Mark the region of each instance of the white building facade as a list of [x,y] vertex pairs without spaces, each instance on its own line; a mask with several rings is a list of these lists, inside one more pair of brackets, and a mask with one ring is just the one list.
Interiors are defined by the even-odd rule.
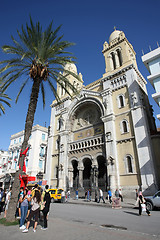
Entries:
[[[160,47],[158,47],[158,48],[142,56],[142,60],[143,62],[150,74],[147,78],[152,85],[155,90],[155,93],[153,94],[152,95],[153,98],[158,105],[159,107],[160,105]],[[160,114],[158,114],[157,117],[160,121]]]
[[[46,152],[47,144],[48,133],[48,129],[39,125],[35,125],[32,129],[32,133],[29,140],[29,146],[30,146],[29,150],[25,159],[26,169],[26,173],[30,176],[36,176],[39,172],[44,173],[45,167]],[[7,169],[9,173],[15,172],[19,167],[18,165],[18,161],[20,152],[24,137],[24,130],[22,131],[17,133],[11,136],[11,140],[9,148],[10,155],[9,156],[9,161],[7,165]]]

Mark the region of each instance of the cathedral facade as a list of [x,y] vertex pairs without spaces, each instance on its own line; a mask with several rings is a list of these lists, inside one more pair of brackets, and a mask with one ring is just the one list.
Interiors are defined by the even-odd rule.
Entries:
[[[78,74],[82,81],[80,82],[72,76],[68,76],[69,81],[79,90],[79,94],[71,98],[60,85],[57,85],[57,90],[62,102],[59,104],[54,100],[51,106],[51,118],[49,135],[46,168],[46,178],[50,187],[61,187],[66,190],[71,189],[75,189],[102,188],[105,192],[110,188],[113,192],[117,188],[122,188],[124,194],[128,194],[140,188],[144,191],[149,192],[154,191],[156,186],[156,182],[154,170],[153,152],[150,133],[156,129],[152,113],[152,109],[149,103],[146,88],[146,81],[138,70],[134,49],[125,36],[124,32],[116,30],[109,36],[109,43],[104,42],[102,53],[104,54],[106,68],[102,78],[85,86],[83,82],[81,73]],[[67,64],[66,68],[77,74],[77,67],[73,64]]]

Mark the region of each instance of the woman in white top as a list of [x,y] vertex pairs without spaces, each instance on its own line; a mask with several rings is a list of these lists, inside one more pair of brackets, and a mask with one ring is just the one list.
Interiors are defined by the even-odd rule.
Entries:
[[31,210],[29,215],[28,220],[26,227],[27,228],[23,230],[24,233],[28,232],[28,230],[30,223],[32,217],[35,216],[35,222],[33,232],[36,232],[36,229],[38,221],[40,206],[41,199],[41,195],[39,191],[37,190],[35,190],[35,193],[31,201],[31,206],[32,204]]

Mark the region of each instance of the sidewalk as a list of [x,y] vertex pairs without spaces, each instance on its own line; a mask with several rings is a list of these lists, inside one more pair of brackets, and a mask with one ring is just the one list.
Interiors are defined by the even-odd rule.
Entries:
[[[108,207],[112,207],[112,203],[111,205],[108,200],[105,199],[105,203],[102,202],[102,199],[100,203],[95,202],[95,201],[93,198],[91,201],[87,201],[87,199],[83,199],[79,198],[77,201],[75,198],[69,198],[71,199],[67,201],[67,204],[78,204],[92,206]],[[135,208],[135,204],[136,200],[132,199],[127,199],[129,198],[125,199],[123,200],[125,201],[121,202],[120,206],[123,208]]]

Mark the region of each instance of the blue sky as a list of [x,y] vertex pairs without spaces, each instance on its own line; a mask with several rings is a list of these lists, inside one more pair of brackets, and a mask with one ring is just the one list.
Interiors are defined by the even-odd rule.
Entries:
[[[149,73],[141,61],[142,49],[145,53],[149,52],[149,45],[153,51],[157,46],[157,41],[160,43],[159,18],[160,0],[147,1],[131,1],[127,0],[119,1],[120,0],[110,1],[103,0],[95,1],[85,0],[77,1],[69,0],[67,1],[63,0],[59,1],[39,0],[16,1],[6,0],[1,3],[0,14],[0,27],[1,33],[0,42],[0,46],[11,43],[11,34],[16,37],[16,31],[21,28],[21,25],[29,21],[29,15],[31,15],[34,21],[39,21],[45,28],[53,20],[54,29],[62,23],[61,34],[65,34],[63,39],[75,43],[71,50],[77,59],[77,64],[78,72],[82,72],[84,83],[86,85],[102,77],[105,70],[104,58],[102,54],[102,50],[104,41],[108,41],[110,35],[114,29],[114,25],[119,30],[123,31],[129,41],[133,46],[136,53],[138,68],[146,80]],[[10,136],[24,129],[25,119],[28,106],[31,88],[28,86],[19,98],[18,104],[14,103],[17,94],[20,86],[20,81],[17,81],[14,85],[8,89],[7,93],[12,99],[12,108],[6,107],[6,114],[0,117],[0,149],[7,150],[10,143]],[[46,96],[46,107],[44,111],[43,109],[41,96],[39,99],[34,124],[44,125],[48,126],[50,122],[50,116],[51,110],[50,105],[55,98],[48,89]],[[155,92],[149,82],[147,86],[150,103],[153,107],[155,116],[160,113],[160,110],[150,95]],[[0,49],[0,60],[5,57]],[[157,126],[160,126],[160,122],[156,120]]]

